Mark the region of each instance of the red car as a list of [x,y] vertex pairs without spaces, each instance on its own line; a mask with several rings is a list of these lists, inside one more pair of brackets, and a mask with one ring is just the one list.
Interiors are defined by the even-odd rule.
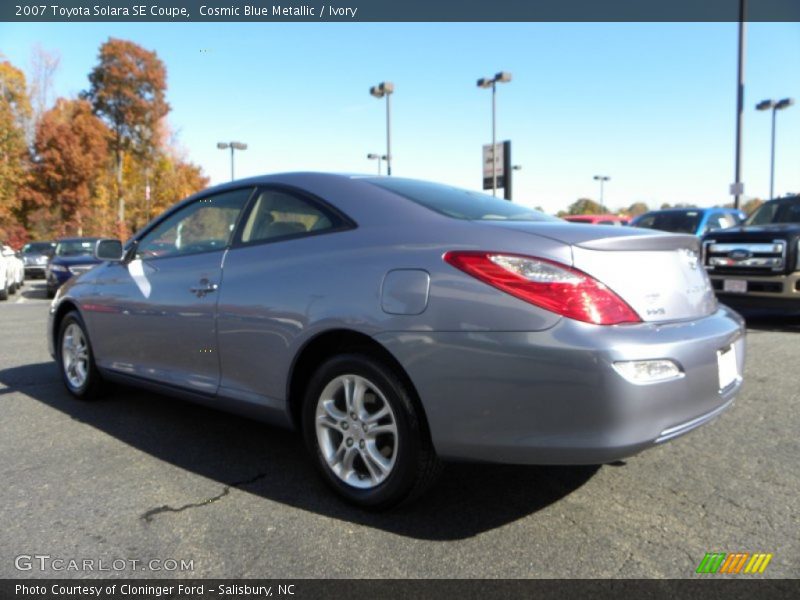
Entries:
[[629,217],[623,216],[604,214],[589,214],[587,215],[571,215],[563,217],[563,219],[571,222],[580,223],[600,225],[625,226],[629,225],[631,219]]

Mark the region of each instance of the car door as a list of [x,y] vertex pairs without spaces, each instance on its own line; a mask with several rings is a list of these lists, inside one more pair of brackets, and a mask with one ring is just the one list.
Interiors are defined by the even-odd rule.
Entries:
[[240,216],[252,192],[249,187],[202,197],[168,215],[138,238],[134,256],[128,261],[108,264],[96,282],[94,298],[88,315],[98,365],[119,372],[207,394],[215,393],[219,383],[219,364],[216,346],[215,314],[217,298],[222,281],[222,263]]
[[278,411],[282,410],[286,387],[286,379],[296,342],[311,321],[326,291],[336,286],[330,280],[338,277],[331,252],[334,236],[355,226],[347,218],[321,200],[292,189],[278,188],[261,188],[255,196],[248,215],[243,218],[238,237],[225,258],[223,287],[220,291],[217,320],[219,351],[222,374],[219,394],[254,403]]

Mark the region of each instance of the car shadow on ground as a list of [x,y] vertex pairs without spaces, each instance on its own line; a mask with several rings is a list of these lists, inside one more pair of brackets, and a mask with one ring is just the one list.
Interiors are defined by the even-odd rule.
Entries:
[[[436,486],[419,501],[384,513],[370,513],[343,503],[322,483],[306,453],[299,435],[233,415],[152,393],[114,385],[105,399],[90,403],[75,400],[63,389],[55,364],[47,362],[0,370],[0,382],[9,388],[0,393],[20,392],[137,449],[181,468],[221,483],[228,489],[232,487],[304,510],[413,538],[433,540],[463,539],[504,525],[534,513],[561,499],[587,482],[598,471],[598,466],[568,467],[538,467],[467,464],[448,464]],[[148,521],[158,513],[182,508],[157,505],[142,513],[141,519]]]
[[21,289],[17,290],[16,295],[11,298],[19,297],[20,295],[27,300],[37,299],[42,300],[47,300],[46,283],[45,279],[40,279],[34,280],[30,279],[26,279],[25,284]]

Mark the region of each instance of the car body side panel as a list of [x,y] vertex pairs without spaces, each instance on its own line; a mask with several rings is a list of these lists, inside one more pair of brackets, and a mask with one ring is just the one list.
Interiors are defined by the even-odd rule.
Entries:
[[[551,327],[560,320],[559,316],[497,291],[445,263],[441,258],[446,251],[481,244],[482,230],[467,227],[455,234],[453,243],[434,243],[434,232],[423,229],[411,235],[399,235],[393,228],[383,227],[363,231],[359,229],[230,249],[225,259],[223,282],[220,288],[217,320],[218,344],[223,388],[264,397],[264,402],[271,405],[284,400],[290,368],[296,354],[314,336],[333,329],[346,329],[372,336],[384,331],[541,330]],[[427,307],[420,315],[390,314],[382,309],[381,288],[387,273],[397,269],[418,269],[431,274]],[[548,240],[541,247],[546,255],[569,260],[569,251],[553,252]],[[533,238],[523,234],[522,238],[530,245]]]

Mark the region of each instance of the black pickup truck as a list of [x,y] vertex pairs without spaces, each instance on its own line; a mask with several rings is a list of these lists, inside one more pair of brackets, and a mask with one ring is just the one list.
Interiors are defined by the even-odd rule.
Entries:
[[766,202],[753,213],[742,226],[708,233],[703,239],[703,260],[719,300],[736,308],[754,308],[777,309],[800,313],[800,196],[789,196]]

